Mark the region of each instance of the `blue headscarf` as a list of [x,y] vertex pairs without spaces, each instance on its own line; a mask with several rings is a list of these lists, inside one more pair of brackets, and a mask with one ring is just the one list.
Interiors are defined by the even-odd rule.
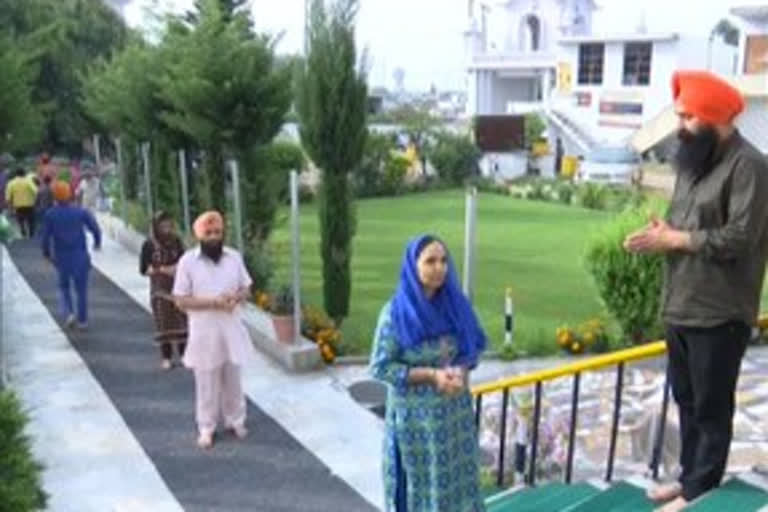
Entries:
[[453,335],[458,341],[458,355],[453,364],[465,365],[474,368],[481,352],[486,348],[487,340],[469,301],[460,288],[455,268],[449,254],[447,254],[447,270],[444,283],[431,299],[427,298],[418,275],[417,262],[421,251],[432,242],[436,241],[445,246],[439,239],[428,235],[422,235],[411,240],[406,247],[401,270],[400,281],[392,300],[390,313],[398,340],[402,348],[406,349],[416,347],[425,340],[434,339],[442,335]]

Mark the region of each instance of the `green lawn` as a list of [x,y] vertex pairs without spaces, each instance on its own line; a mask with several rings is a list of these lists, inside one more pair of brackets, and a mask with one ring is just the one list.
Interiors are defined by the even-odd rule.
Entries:
[[[582,264],[584,245],[591,229],[610,218],[609,214],[555,204],[513,199],[499,195],[481,194],[478,203],[478,258],[476,272],[476,308],[493,344],[499,344],[503,338],[503,306],[505,288],[512,287],[516,311],[516,341],[531,354],[551,353],[554,349],[554,329],[562,323],[582,321],[601,312],[596,292]],[[352,303],[350,315],[343,325],[346,352],[364,354],[368,351],[378,312],[396,286],[402,253],[407,239],[421,232],[435,233],[447,243],[461,272],[463,254],[464,196],[462,191],[444,191],[396,198],[362,200],[357,203],[358,229],[354,242]],[[319,239],[316,204],[302,205],[301,228],[303,296],[310,304],[322,305]],[[278,270],[274,284],[287,281],[290,274],[289,228],[282,211],[283,219],[273,238],[277,255]]]

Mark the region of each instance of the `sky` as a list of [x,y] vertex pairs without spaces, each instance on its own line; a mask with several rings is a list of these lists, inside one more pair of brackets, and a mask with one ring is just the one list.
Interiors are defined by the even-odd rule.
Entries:
[[[394,87],[394,71],[400,67],[405,73],[404,86],[410,90],[427,90],[433,83],[440,89],[465,89],[463,32],[466,27],[467,0],[360,0],[357,33],[359,46],[367,48],[370,62],[369,81],[374,86]],[[648,30],[652,32],[679,32],[707,34],[719,19],[726,16],[731,6],[766,2],[756,0],[607,0],[597,0],[600,10],[595,14],[593,33],[613,33],[633,30],[644,11]],[[304,0],[250,0],[257,29],[275,34],[283,33],[277,50],[282,53],[299,53],[302,47]],[[152,10],[167,9],[182,11],[191,7],[193,0],[134,0],[125,10],[129,25],[138,26],[146,24],[147,7],[156,4]]]

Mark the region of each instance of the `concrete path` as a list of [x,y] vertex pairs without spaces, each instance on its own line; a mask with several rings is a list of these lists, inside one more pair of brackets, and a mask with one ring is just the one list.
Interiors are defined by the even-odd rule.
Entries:
[[108,397],[40,300],[19,273],[4,247],[0,246],[2,265],[2,306],[4,338],[7,349],[10,385],[18,394],[30,417],[27,432],[32,437],[34,454],[38,460],[44,461],[43,486],[50,495],[49,510],[59,512],[149,511],[174,512],[183,510]]
[[[248,398],[325,464],[332,473],[353,488],[371,504],[378,508],[383,506],[383,489],[381,477],[381,454],[383,438],[383,422],[352,400],[346,389],[348,382],[340,377],[334,368],[303,375],[289,374],[268,357],[258,353],[257,364],[243,371],[244,389]],[[150,311],[148,281],[138,273],[138,256],[109,238],[105,238],[102,251],[93,254],[93,264],[147,311]],[[359,377],[366,378],[364,370]]]
[[[89,330],[66,333],[68,338],[106,392],[184,510],[344,511],[359,512],[375,509],[257,405],[249,403],[250,437],[242,443],[223,436],[212,452],[206,454],[195,447],[195,436],[192,375],[189,371],[160,372],[157,368],[158,355],[151,341],[152,325],[150,314],[95,268],[91,278],[91,320]],[[51,268],[42,260],[37,246],[28,242],[17,242],[9,249],[18,269],[52,314],[56,314],[57,300]],[[112,465],[114,480],[134,470],[131,465]],[[280,389],[273,383],[263,393],[277,396]],[[314,419],[294,412],[304,424]],[[336,429],[345,427],[336,414]],[[89,444],[88,437],[80,437],[81,444]],[[135,257],[130,270],[137,273]],[[325,410],[324,415],[333,417],[333,410]],[[301,405],[302,400],[295,400],[293,405]],[[132,273],[124,267],[121,274]]]

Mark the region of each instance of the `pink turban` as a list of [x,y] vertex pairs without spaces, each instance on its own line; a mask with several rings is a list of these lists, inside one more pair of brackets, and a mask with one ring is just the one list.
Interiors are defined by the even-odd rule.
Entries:
[[208,211],[200,215],[195,221],[193,226],[193,230],[196,238],[200,239],[204,238],[205,234],[208,229],[213,229],[217,228],[223,230],[224,228],[224,221],[222,215],[217,211],[211,210],[213,211]]

